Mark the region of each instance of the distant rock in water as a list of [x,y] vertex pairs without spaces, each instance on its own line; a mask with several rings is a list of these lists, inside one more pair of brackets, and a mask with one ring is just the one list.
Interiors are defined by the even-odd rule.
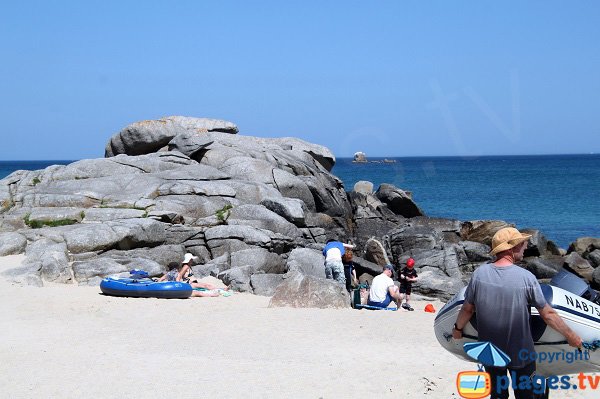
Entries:
[[358,163],[367,163],[368,161],[364,152],[356,152],[353,157],[353,162]]
[[[336,159],[329,149],[291,137],[263,138],[239,135],[237,125],[223,120],[174,116],[156,120],[135,122],[109,138],[103,159],[88,159],[35,171],[16,171],[0,181],[0,256],[23,253],[27,256],[22,266],[3,273],[12,281],[39,286],[52,282],[97,285],[103,277],[141,267],[154,276],[161,275],[170,261],[180,261],[186,251],[198,257],[201,264],[193,266],[196,275],[218,277],[236,290],[274,296],[270,306],[348,307],[349,298],[343,285],[325,278],[321,249],[329,238],[355,243],[356,268],[361,281],[369,281],[380,272],[382,263],[393,262],[399,267],[411,256],[421,277],[414,287],[415,292],[447,299],[461,288],[478,265],[491,259],[489,248],[492,234],[508,223],[501,221],[461,221],[426,217],[407,191],[384,183],[373,193],[373,183],[361,181],[348,193],[339,178],[330,173]],[[600,245],[598,239],[584,238],[572,244],[568,256],[536,230],[531,230],[533,236],[523,265],[544,279],[552,275],[565,262],[599,285]],[[364,152],[356,158],[366,161]]]

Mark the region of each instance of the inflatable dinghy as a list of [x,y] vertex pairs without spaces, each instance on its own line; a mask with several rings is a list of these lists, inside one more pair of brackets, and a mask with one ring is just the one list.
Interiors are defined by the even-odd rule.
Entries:
[[125,297],[144,297],[167,298],[180,298],[178,299],[189,298],[192,294],[192,286],[186,283],[169,281],[161,282],[156,282],[150,279],[115,278],[107,277],[102,280],[100,284],[100,288],[103,293],[107,295]]
[[[584,343],[600,343],[600,295],[594,291],[581,279],[564,269],[552,279],[550,285],[542,284],[541,288],[546,300],[557,312],[569,327],[575,331],[582,339]],[[545,324],[536,308],[531,307],[531,327],[536,351],[538,355],[537,364],[537,373],[543,376],[575,374],[582,372],[600,372],[600,350],[589,350],[583,349],[581,353],[567,343],[565,337]],[[452,329],[464,300],[466,288],[462,288],[439,312],[434,323],[434,329],[437,340],[443,348],[460,358],[473,362],[474,360],[467,355],[462,347],[465,342],[477,342],[476,313],[463,330],[463,339],[457,341],[452,338]],[[546,359],[541,359],[541,353],[546,354]],[[548,356],[553,356],[553,360],[549,361]]]

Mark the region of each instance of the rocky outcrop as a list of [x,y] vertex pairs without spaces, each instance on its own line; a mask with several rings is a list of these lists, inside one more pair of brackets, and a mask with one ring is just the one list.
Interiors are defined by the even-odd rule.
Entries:
[[391,211],[397,215],[409,218],[417,216],[423,216],[424,212],[420,209],[408,194],[404,191],[390,184],[381,184],[376,193],[375,194],[380,201],[386,204]]
[[179,136],[186,136],[189,140],[176,140],[174,147],[179,143],[184,146],[195,137],[207,132],[215,131],[236,134],[238,130],[237,126],[229,122],[215,119],[195,118],[176,116],[172,116],[156,120],[149,120],[136,122],[128,126],[112,137],[106,147],[105,152],[106,157],[114,156],[119,154],[134,155],[146,154],[155,152],[168,145],[174,139]]
[[294,272],[285,276],[284,281],[278,285],[269,303],[269,307],[319,308],[346,308],[350,307],[350,298],[343,284],[334,281],[307,275],[298,272]]
[[[482,263],[491,261],[490,248],[492,234],[509,223],[501,221],[466,221],[427,217],[413,200],[410,192],[386,183],[373,192],[373,183],[360,181],[347,193],[340,179],[330,173],[336,159],[327,148],[294,138],[262,138],[239,135],[235,124],[222,120],[176,116],[133,123],[114,135],[106,145],[105,158],[84,160],[35,171],[18,171],[0,181],[0,256],[25,253],[23,266],[4,272],[12,281],[40,286],[48,282],[96,284],[105,276],[141,267],[154,276],[162,275],[168,262],[181,259],[187,251],[198,257],[200,263],[192,268],[197,277],[216,276],[236,290],[274,297],[273,306],[347,307],[350,302],[343,286],[325,279],[322,249],[328,238],[355,243],[354,262],[360,281],[371,281],[387,262],[400,266],[413,256],[420,279],[413,287],[417,293],[447,299],[468,281],[470,274]],[[594,284],[599,282],[600,239],[582,238],[571,244],[568,255],[536,230],[527,230],[532,236],[523,265],[540,278],[551,278],[564,262]]]
[[184,252],[191,252],[201,260],[202,273],[222,277],[240,290],[270,292],[263,277],[250,278],[254,275],[283,275],[290,265],[314,274],[322,267],[322,255],[316,250],[318,261],[313,273],[305,260],[300,262],[290,255],[293,250],[325,242],[328,232],[345,238],[349,228],[351,207],[341,181],[329,173],[335,162],[333,154],[326,148],[294,138],[269,139],[237,135],[239,129],[232,123],[220,120],[174,116],[152,121],[135,122],[111,137],[106,147],[106,158],[79,161],[65,166],[54,166],[38,171],[18,171],[0,181],[0,230],[1,238],[0,255],[26,252],[26,267],[10,273],[22,282],[32,282],[37,285],[47,281],[91,283],[106,275],[124,272],[136,265],[142,266],[153,275],[160,275],[169,261],[180,259]]
[[478,242],[490,246],[493,235],[502,228],[507,227],[514,227],[514,225],[501,221],[487,221],[478,220],[474,221],[469,221],[462,223],[460,234],[462,240]]

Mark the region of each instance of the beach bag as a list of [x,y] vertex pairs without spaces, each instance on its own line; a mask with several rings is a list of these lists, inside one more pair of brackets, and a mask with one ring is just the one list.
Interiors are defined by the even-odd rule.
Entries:
[[130,278],[134,280],[138,280],[150,278],[148,272],[145,271],[140,269],[133,269],[131,270],[130,271]]
[[369,292],[368,283],[358,284],[357,288],[353,288],[351,296],[352,307],[356,309],[356,305],[363,305],[367,304]]

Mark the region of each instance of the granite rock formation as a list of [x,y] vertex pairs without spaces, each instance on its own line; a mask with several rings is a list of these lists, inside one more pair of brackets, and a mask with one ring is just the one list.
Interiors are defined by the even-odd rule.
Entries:
[[[162,274],[168,261],[178,260],[189,251],[201,260],[193,269],[197,276],[216,276],[236,290],[274,297],[271,306],[345,307],[351,302],[342,285],[324,279],[322,248],[328,237],[355,243],[355,265],[361,281],[370,281],[388,261],[401,267],[408,257],[414,258],[420,278],[414,292],[447,299],[463,286],[476,266],[490,260],[490,239],[497,229],[510,225],[502,221],[462,221],[427,217],[406,191],[385,183],[373,192],[373,183],[361,182],[347,193],[340,179],[330,173],[336,159],[327,148],[294,138],[261,138],[239,135],[237,125],[223,120],[174,116],[157,120],[132,123],[110,138],[103,159],[88,159],[35,171],[16,171],[0,181],[0,256],[23,253],[27,256],[22,266],[4,273],[12,281],[40,286],[52,282],[96,285],[105,276],[143,267],[154,277]],[[564,262],[581,273],[589,281],[600,285],[600,239],[582,238],[571,245],[567,254],[534,229],[523,265],[541,278],[551,278]]]

